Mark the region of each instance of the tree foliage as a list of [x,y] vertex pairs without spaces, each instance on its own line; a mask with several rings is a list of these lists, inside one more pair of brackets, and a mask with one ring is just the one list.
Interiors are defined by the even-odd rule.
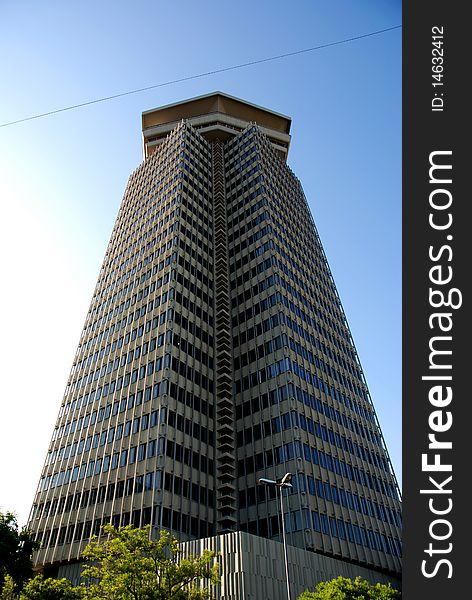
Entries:
[[298,600],[401,600],[401,593],[397,590],[388,585],[378,583],[374,585],[359,577],[354,580],[342,577],[339,577],[330,581],[322,582],[318,584],[313,592],[307,590],[299,596]]
[[24,528],[19,530],[15,514],[11,512],[4,513],[0,512],[0,591],[2,590],[6,575],[10,576],[14,584],[20,585],[32,576],[32,563],[31,559],[33,551],[39,546],[33,539],[31,532]]
[[27,582],[24,586],[19,596],[19,600],[77,600],[83,597],[82,588],[75,588],[71,582],[65,578],[60,579],[48,578],[44,578],[43,575],[38,575]]
[[0,600],[16,600],[17,596],[16,595],[16,585],[12,577],[7,574],[0,583],[2,587],[0,594]]
[[[201,556],[184,558],[177,539],[167,531],[161,531],[158,540],[150,539],[149,527],[138,529],[131,526],[116,528],[111,525],[105,525],[103,529],[108,538],[100,540],[93,539],[83,551],[83,558],[87,561],[82,572],[83,583],[75,587],[69,580],[48,578],[38,575],[25,583],[26,577],[21,578],[18,583],[8,574],[1,577],[3,588],[0,592],[0,600],[205,600],[210,598],[210,587],[219,582],[219,566],[215,560],[216,553],[206,549]],[[14,517],[8,513],[7,533],[11,531]],[[31,550],[28,555],[28,566],[27,573],[31,574]],[[9,548],[9,544],[4,544],[5,548]]]
[[148,527],[137,529],[130,526],[117,528],[106,524],[103,528],[108,537],[105,541],[92,541],[83,552],[83,556],[88,562],[83,571],[82,576],[89,579],[89,583],[83,590],[84,597],[88,600],[104,599],[137,600],[203,600],[210,597],[209,585],[213,585],[219,582],[219,568],[215,560],[215,553],[206,549],[201,556],[183,558],[177,539],[167,531],[161,531],[158,540],[150,539]]

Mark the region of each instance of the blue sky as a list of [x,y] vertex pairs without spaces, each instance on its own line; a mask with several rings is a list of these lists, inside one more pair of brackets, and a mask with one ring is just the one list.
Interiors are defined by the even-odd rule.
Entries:
[[[288,163],[302,182],[352,331],[396,473],[401,482],[401,29],[305,54],[167,86],[0,129],[0,197],[2,214],[0,241],[4,287],[0,300],[3,325],[1,369],[2,399],[0,434],[0,510],[16,510],[21,525],[26,521],[91,296],[128,177],[142,160],[141,111],[217,90],[234,95],[292,117],[292,141]],[[0,4],[0,53],[3,62],[0,80],[0,123],[139,88],[344,39],[401,24],[401,2],[390,0],[259,2],[124,1],[78,2],[3,0]]]

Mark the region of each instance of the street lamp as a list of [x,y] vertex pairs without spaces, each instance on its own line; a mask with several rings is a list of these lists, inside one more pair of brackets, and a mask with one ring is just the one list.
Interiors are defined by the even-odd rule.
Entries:
[[258,479],[258,483],[264,485],[273,485],[279,489],[280,506],[282,526],[282,535],[284,552],[285,570],[287,590],[287,599],[291,600],[289,580],[288,561],[284,515],[283,498],[283,488],[293,488],[291,483],[292,475],[291,473],[286,473],[280,481],[263,478]]

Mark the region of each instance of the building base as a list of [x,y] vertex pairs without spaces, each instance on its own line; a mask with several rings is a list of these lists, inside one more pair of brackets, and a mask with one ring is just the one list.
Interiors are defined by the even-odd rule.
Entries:
[[[183,543],[184,551],[194,555],[200,555],[205,548],[218,552],[221,569],[221,584],[214,597],[220,600],[287,600],[287,590],[283,547],[282,543],[239,531]],[[313,591],[317,583],[342,576],[353,579],[360,576],[372,583],[391,583],[392,587],[401,588],[401,583],[399,579],[374,570],[291,546],[287,546],[291,599],[295,600],[306,589]]]
[[[287,600],[287,589],[283,548],[282,543],[242,532],[238,531],[181,543],[185,555],[201,555],[205,548],[217,552],[220,565],[221,584],[214,589],[213,596],[216,600]],[[341,576],[353,579],[359,576],[374,584],[379,583],[386,584],[391,583],[392,587],[401,588],[401,583],[399,579],[381,572],[291,546],[287,546],[291,600],[295,600],[305,590],[313,591],[318,582],[334,579]],[[82,565],[78,562],[59,566],[57,574],[58,578],[66,577],[78,584]]]

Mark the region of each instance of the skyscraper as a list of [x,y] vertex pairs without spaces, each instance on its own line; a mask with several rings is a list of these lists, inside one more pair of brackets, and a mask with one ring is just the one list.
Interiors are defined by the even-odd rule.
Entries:
[[172,530],[182,541],[238,533],[276,540],[280,539],[280,519],[275,487],[257,485],[261,477],[277,478],[292,472],[292,488],[287,495],[285,519],[288,544],[333,560],[395,576],[400,572],[400,505],[398,487],[339,297],[300,183],[286,163],[290,140],[290,118],[219,92],[145,112],[142,116],[144,161],[130,176],[97,282],[61,406],[30,517],[30,526],[42,544],[35,561],[49,572],[67,573],[78,560],[86,542],[104,523],[145,525]]

